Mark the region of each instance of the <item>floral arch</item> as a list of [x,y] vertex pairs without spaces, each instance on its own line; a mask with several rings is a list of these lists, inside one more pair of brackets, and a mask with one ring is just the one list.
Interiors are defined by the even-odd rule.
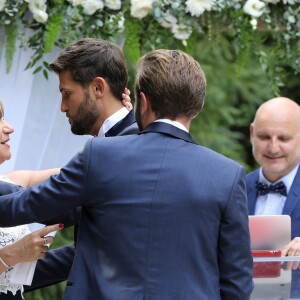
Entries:
[[[47,62],[43,62],[43,55],[49,53],[54,46],[63,47],[72,42],[83,37],[93,37],[107,39],[120,43],[124,43],[124,50],[128,58],[135,62],[143,51],[159,47],[167,47],[175,41],[180,41],[183,48],[188,48],[190,44],[205,37],[210,41],[216,40],[220,36],[224,37],[234,44],[236,52],[242,57],[248,51],[253,51],[258,57],[264,69],[274,72],[279,69],[281,64],[288,65],[297,75],[300,70],[300,0],[130,0],[0,0],[0,27],[5,29],[5,48],[7,67],[9,71],[18,41],[21,47],[34,49],[34,54],[28,64],[27,68],[33,68],[34,72],[42,71],[47,78]],[[267,58],[272,54],[272,59]]]

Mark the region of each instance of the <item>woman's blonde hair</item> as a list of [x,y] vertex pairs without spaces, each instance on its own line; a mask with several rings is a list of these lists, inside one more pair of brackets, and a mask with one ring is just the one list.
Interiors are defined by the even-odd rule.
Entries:
[[0,118],[1,120],[4,116],[4,105],[2,101],[0,99]]

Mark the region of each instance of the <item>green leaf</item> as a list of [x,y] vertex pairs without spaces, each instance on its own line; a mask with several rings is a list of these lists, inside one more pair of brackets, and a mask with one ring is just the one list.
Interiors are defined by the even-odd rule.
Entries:
[[5,51],[6,67],[6,71],[8,74],[12,66],[13,58],[16,49],[17,31],[17,27],[13,23],[6,26],[5,27]]
[[56,14],[49,17],[47,22],[46,29],[45,39],[44,46],[44,53],[46,54],[50,52],[55,44],[56,41],[61,31],[61,29],[63,17],[62,11],[61,11]]
[[48,73],[46,69],[43,69],[43,73],[44,77],[48,80]]
[[42,66],[40,66],[36,68],[33,72],[33,74],[35,74],[41,71],[42,70]]

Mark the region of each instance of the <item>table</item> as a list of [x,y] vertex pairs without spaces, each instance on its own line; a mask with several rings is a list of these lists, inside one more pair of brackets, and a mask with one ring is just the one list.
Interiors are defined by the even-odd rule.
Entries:
[[300,266],[300,256],[295,257],[253,257],[254,263],[253,277],[254,283],[254,289],[251,296],[251,300],[286,300],[294,299],[300,300],[300,269],[292,270],[286,270],[294,263]]

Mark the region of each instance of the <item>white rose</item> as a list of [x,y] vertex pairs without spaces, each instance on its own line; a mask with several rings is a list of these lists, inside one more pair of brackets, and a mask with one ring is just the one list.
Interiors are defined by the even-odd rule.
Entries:
[[177,18],[176,17],[172,15],[167,11],[167,14],[158,20],[158,21],[162,27],[167,28],[172,28],[174,24],[178,23],[177,22]]
[[0,0],[0,12],[3,11],[6,5],[6,0]]
[[152,8],[153,0],[131,0],[131,15],[136,18],[141,19],[148,15],[152,10]]
[[44,23],[46,22],[48,18],[48,14],[45,11],[41,10],[35,10],[33,13],[33,18],[39,23]]
[[189,12],[192,16],[196,16],[197,17],[201,15],[206,10],[210,11],[213,4],[214,4],[215,0],[187,0],[185,4],[186,4],[186,12]]
[[174,24],[171,31],[176,39],[183,40],[187,40],[190,36],[192,32],[192,28],[185,25],[181,24],[180,25]]
[[259,17],[263,14],[264,10],[266,4],[264,2],[257,0],[247,0],[243,8],[244,12],[254,17]]
[[99,0],[85,0],[87,1],[83,1],[82,5],[83,9],[83,12],[88,15],[92,15],[98,10],[102,10],[104,6],[103,1]]
[[117,10],[121,9],[121,0],[105,0],[105,6],[109,8],[109,9],[116,10]]

